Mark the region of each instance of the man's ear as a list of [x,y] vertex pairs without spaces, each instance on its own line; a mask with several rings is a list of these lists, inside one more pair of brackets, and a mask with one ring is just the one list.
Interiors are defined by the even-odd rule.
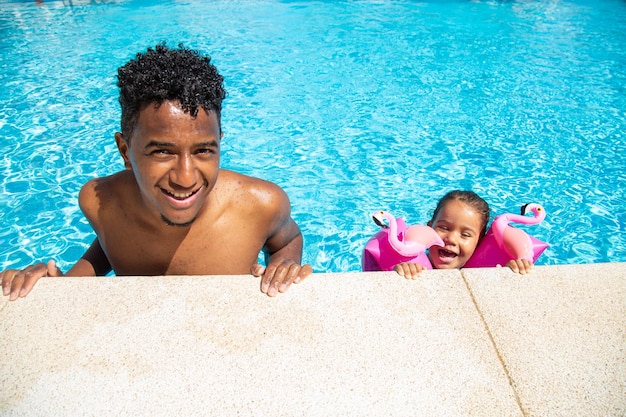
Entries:
[[124,165],[126,169],[132,169],[130,162],[129,155],[129,147],[126,141],[123,136],[121,132],[115,132],[115,138],[118,149],[124,161]]
[[427,224],[427,226],[432,227],[432,221],[428,221]]

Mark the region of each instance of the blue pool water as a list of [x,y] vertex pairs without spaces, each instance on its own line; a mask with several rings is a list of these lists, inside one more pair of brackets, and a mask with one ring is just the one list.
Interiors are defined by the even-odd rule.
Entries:
[[626,2],[617,0],[475,1],[161,1],[44,1],[0,1],[0,150],[3,160],[0,169],[0,269],[13,268],[54,257],[67,270],[95,237],[77,207],[77,194],[82,184],[92,177],[107,175],[123,168],[112,137],[119,124],[115,70],[137,52],[162,41],[184,44],[210,54],[224,76],[228,93],[223,112],[223,166],[279,183],[290,195],[294,216],[305,234],[304,260],[321,272],[359,271],[362,246],[377,229],[369,213],[382,208],[413,223],[426,223],[438,199],[451,188],[473,189],[489,202],[495,214],[512,211],[529,202],[543,203],[549,215],[543,224],[525,230],[551,245],[537,263],[544,265],[626,261],[626,144]]

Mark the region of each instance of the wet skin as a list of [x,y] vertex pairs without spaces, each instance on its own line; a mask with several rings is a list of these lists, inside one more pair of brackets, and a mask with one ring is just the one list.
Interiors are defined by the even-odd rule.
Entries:
[[[161,105],[149,105],[140,111],[139,119],[129,139],[117,133],[115,138],[126,169],[110,176],[89,180],[81,190],[78,203],[98,237],[79,261],[67,272],[67,276],[103,275],[113,269],[117,275],[216,275],[251,274],[261,277],[261,291],[271,296],[287,290],[292,283],[299,282],[312,273],[310,265],[301,265],[302,237],[299,228],[290,215],[290,202],[283,190],[275,184],[219,168],[221,133],[216,113],[199,109],[196,118],[182,111],[177,102],[164,101]],[[21,271],[11,270],[0,272],[4,294],[12,300],[26,296],[40,277],[64,275],[53,262],[30,266]],[[256,263],[261,249],[266,254],[267,268]]]

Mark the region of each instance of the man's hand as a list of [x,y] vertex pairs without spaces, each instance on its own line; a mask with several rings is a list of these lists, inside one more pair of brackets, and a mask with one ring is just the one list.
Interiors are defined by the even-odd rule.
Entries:
[[43,277],[59,277],[64,275],[57,267],[55,261],[51,260],[47,264],[41,263],[29,266],[22,270],[7,270],[0,272],[0,278],[2,282],[3,296],[9,296],[9,301],[13,301],[18,298],[27,296],[37,281]]
[[254,264],[251,269],[251,275],[258,277],[262,277],[261,282],[261,291],[271,297],[276,296],[278,292],[285,292],[290,287],[292,283],[299,283],[312,273],[312,268],[309,264],[301,265],[293,260],[284,259],[277,261],[271,262],[265,267],[259,264]]

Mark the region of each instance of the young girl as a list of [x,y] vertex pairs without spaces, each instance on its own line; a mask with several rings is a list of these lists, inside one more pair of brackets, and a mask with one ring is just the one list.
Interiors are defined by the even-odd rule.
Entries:
[[[488,203],[472,191],[465,191],[453,190],[440,199],[431,219],[428,223],[439,235],[444,242],[445,247],[435,246],[430,247],[428,256],[434,269],[458,269],[462,268],[474,252],[480,241],[486,233],[490,215]],[[425,268],[419,264],[411,263],[400,263],[393,268],[396,272],[408,279],[416,279],[420,272]],[[524,274],[529,273],[533,266],[532,262],[525,260],[511,260],[507,264],[514,272]]]

